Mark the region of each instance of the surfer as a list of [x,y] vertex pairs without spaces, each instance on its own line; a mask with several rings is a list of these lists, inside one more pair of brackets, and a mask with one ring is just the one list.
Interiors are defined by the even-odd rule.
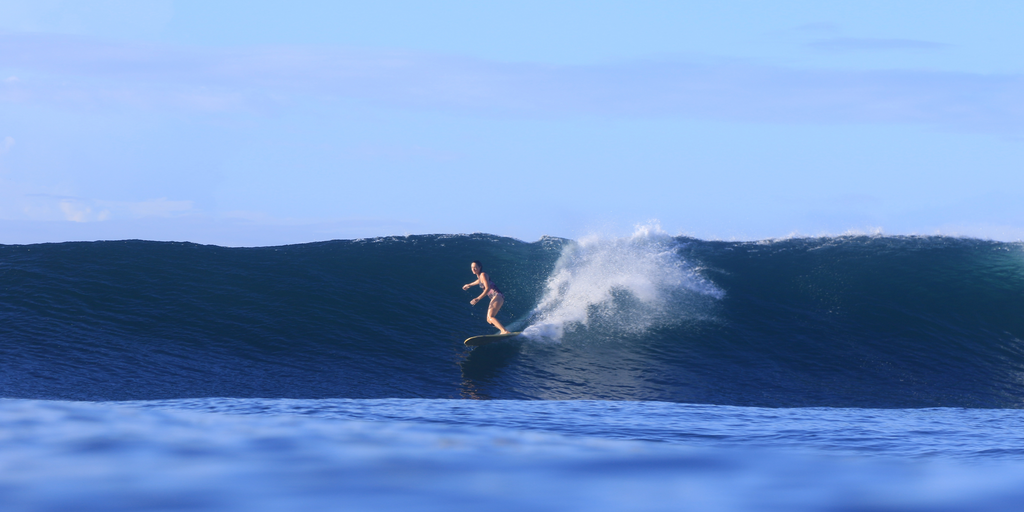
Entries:
[[474,260],[471,264],[471,270],[473,274],[477,276],[477,280],[463,286],[463,290],[468,290],[475,285],[479,285],[483,290],[482,294],[469,302],[474,306],[485,297],[490,297],[490,302],[487,312],[487,322],[499,329],[501,334],[510,334],[497,319],[496,315],[503,305],[504,297],[500,290],[497,289],[482,268],[482,263]]

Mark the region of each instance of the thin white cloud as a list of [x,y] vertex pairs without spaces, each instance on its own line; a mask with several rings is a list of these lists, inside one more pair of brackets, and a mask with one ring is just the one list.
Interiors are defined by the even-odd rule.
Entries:
[[587,115],[717,119],[777,123],[917,123],[962,130],[1014,133],[1024,131],[1024,75],[905,70],[854,71],[786,68],[739,61],[651,61],[581,66],[556,66],[522,63],[502,63],[435,55],[328,48],[272,47],[231,49],[188,48],[105,42],[77,38],[18,34],[0,36],[0,68],[18,70],[24,80],[0,87],[0,101],[38,102],[74,105],[115,105],[156,108],[188,108],[206,111],[273,108],[297,99],[358,99],[392,106],[451,110],[483,114],[543,116]]
[[868,38],[846,37],[835,37],[808,42],[806,46],[814,49],[839,52],[862,51],[889,51],[908,50],[917,51],[921,50],[930,51],[946,49],[949,45],[942,43],[910,39],[890,38]]
[[106,203],[115,208],[120,208],[128,211],[137,217],[169,217],[188,212],[193,210],[194,205],[193,201],[185,200],[180,200],[176,201],[165,198],[161,198],[137,202]]
[[81,222],[102,221],[110,218],[110,212],[105,210],[94,212],[93,208],[79,201],[69,200],[63,200],[59,202],[59,207],[64,216],[65,220],[76,222]]
[[175,218],[196,213],[194,202],[190,200],[172,200],[162,198],[139,201],[110,201],[47,193],[27,193],[27,186],[0,180],[0,207],[0,219],[45,221],[64,220],[74,222],[99,222],[111,220],[128,220],[148,218]]
[[0,155],[4,154],[11,150],[15,145],[15,139],[10,136],[5,136],[0,143]]

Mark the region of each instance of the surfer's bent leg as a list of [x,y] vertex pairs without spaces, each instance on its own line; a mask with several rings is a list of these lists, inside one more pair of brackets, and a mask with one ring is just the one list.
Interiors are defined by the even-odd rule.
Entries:
[[508,332],[501,323],[497,320],[496,315],[503,305],[504,299],[503,295],[499,293],[492,297],[487,310],[487,322],[497,327],[502,334],[508,333]]

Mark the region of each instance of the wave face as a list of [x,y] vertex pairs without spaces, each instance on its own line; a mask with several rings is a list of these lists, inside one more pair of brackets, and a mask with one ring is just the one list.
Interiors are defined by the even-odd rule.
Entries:
[[[193,244],[132,241],[0,246],[0,397],[91,400],[141,400],[210,397],[265,398],[468,398],[641,400],[771,407],[812,406],[890,408],[937,407],[1022,408],[1024,396],[1024,246],[1014,244],[941,237],[839,237],[750,242],[720,242],[671,237],[644,229],[626,238],[546,239],[533,243],[486,235],[397,237],[262,248],[226,248]],[[507,297],[499,318],[529,335],[472,350],[461,345],[465,337],[494,331],[484,322],[485,306],[467,303],[480,292],[460,290],[470,280],[469,261],[479,259]]]

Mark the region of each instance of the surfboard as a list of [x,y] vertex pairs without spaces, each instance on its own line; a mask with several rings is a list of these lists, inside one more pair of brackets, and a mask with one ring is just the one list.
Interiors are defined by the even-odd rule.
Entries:
[[470,346],[478,346],[485,345],[508,338],[520,335],[523,332],[511,332],[507,334],[503,334],[483,335],[471,337],[465,340],[465,345]]

